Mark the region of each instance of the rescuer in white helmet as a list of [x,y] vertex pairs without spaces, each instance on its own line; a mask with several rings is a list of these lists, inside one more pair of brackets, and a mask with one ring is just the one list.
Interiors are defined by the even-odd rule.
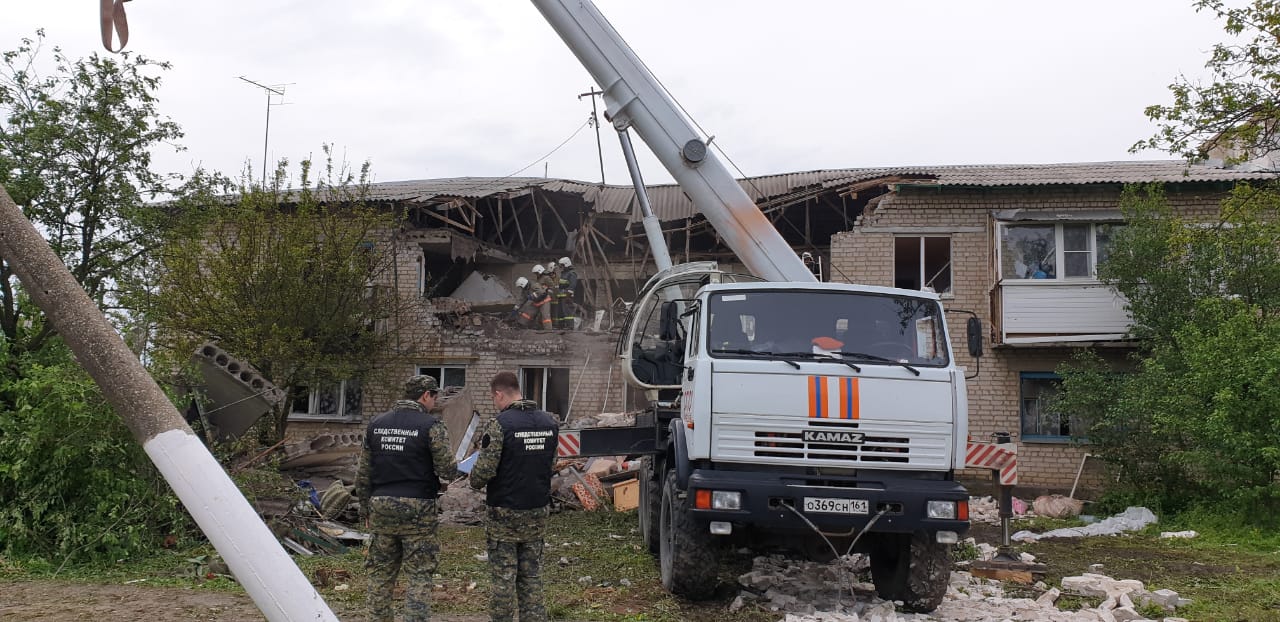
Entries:
[[532,272],[537,275],[536,280],[532,285],[530,298],[539,318],[536,326],[541,329],[549,329],[553,328],[551,312],[551,304],[558,280],[558,278],[548,273],[546,267],[540,264],[535,264],[532,268]]
[[558,259],[556,272],[557,280],[557,288],[555,294],[556,305],[555,312],[555,325],[563,329],[574,330],[576,322],[576,308],[575,297],[579,279],[573,268],[571,259],[567,256]]

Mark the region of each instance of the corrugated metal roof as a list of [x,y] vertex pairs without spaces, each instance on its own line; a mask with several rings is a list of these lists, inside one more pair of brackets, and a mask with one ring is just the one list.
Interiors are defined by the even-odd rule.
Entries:
[[[1234,170],[1169,160],[1047,164],[921,166],[823,170],[766,175],[739,180],[744,190],[756,202],[803,191],[834,188],[881,178],[898,177],[915,178],[896,182],[905,185],[930,185],[960,187],[993,187],[1103,184],[1152,182],[1232,182],[1278,178],[1274,173]],[[578,194],[599,213],[634,214],[635,193],[631,186],[602,185],[570,180],[522,177],[518,178],[461,177],[455,178],[374,183],[370,188],[370,200],[424,202],[455,197],[474,198],[523,193],[537,188],[544,191]],[[648,186],[648,195],[655,214],[662,222],[694,217],[697,211],[677,184]]]

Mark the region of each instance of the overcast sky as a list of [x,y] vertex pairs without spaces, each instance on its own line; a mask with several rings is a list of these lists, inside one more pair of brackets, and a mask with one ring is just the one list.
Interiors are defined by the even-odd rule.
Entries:
[[[963,1],[596,0],[598,7],[684,107],[747,175],[831,168],[942,164],[1074,162],[1168,158],[1159,152],[1128,154],[1128,146],[1154,132],[1142,113],[1145,106],[1170,102],[1167,85],[1178,75],[1202,76],[1210,47],[1225,36],[1211,15],[1192,11],[1189,0]],[[285,105],[271,107],[269,159],[306,157],[328,142],[350,162],[370,161],[377,181],[469,176],[504,176],[532,164],[522,175],[600,181],[595,132],[584,125],[591,103],[577,97],[594,85],[586,72],[530,3],[523,0],[134,0],[126,5],[131,30],[130,51],[173,64],[159,93],[161,111],[185,129],[184,152],[158,151],[155,166],[162,172],[188,173],[198,166],[233,173],[261,168],[267,97],[237,75],[268,85],[286,84]],[[0,49],[11,50],[40,27],[73,58],[98,51],[97,3],[87,0],[6,0],[0,24]],[[614,131],[602,129],[606,181],[629,183]],[[647,182],[671,179],[646,151],[641,157]],[[578,134],[546,160],[539,160],[577,130]]]

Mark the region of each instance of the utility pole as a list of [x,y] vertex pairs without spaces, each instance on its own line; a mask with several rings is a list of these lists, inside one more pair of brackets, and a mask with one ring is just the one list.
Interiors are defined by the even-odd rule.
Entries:
[[[267,98],[266,105],[266,120],[264,132],[263,168],[262,181],[264,190],[267,185],[267,164],[270,118],[270,109],[272,105],[284,105],[285,88],[288,84],[283,84],[271,86],[264,85],[246,78],[242,76],[238,76],[239,79],[264,90]],[[271,94],[278,95],[281,99],[280,104],[273,104],[271,101]]]
[[603,90],[596,90],[591,87],[587,93],[579,94],[578,99],[580,100],[584,97],[591,97],[592,109],[591,123],[595,129],[597,140],[597,147],[601,176],[601,186],[605,185],[605,177],[603,164],[601,140],[600,135],[600,122],[597,114],[596,97],[604,94]]

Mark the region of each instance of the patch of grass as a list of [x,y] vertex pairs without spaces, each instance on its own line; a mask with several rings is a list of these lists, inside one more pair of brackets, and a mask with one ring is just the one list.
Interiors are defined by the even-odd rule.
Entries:
[[[1203,541],[1161,539],[1150,530],[1131,535],[1038,541],[1018,548],[1036,555],[1037,561],[1048,565],[1046,583],[1057,586],[1063,577],[1089,572],[1090,564],[1103,564],[1100,573],[1118,579],[1138,579],[1150,590],[1172,589],[1193,603],[1178,610],[1176,615],[1196,621],[1248,620],[1252,622],[1280,622],[1280,553],[1273,551],[1257,551],[1230,540],[1230,534],[1209,530]],[[1068,608],[1060,601],[1059,608]]]

